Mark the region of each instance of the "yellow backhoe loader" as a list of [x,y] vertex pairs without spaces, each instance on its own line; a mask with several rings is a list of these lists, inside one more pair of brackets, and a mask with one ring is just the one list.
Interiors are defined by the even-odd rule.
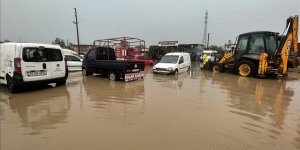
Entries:
[[277,75],[282,76],[286,76],[288,72],[288,68],[295,68],[299,65],[297,60],[298,44],[298,15],[291,17],[290,16],[287,20],[286,28],[283,35],[279,36],[279,33],[275,32],[266,31],[252,32],[241,34],[238,37],[236,47],[231,51],[226,53],[217,60],[207,62],[203,67],[203,69],[208,69],[217,72],[222,72],[228,70],[238,74],[241,76],[265,76],[269,74]]

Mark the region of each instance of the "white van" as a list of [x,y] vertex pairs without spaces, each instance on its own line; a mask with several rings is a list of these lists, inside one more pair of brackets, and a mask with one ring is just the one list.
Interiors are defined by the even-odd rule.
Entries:
[[64,59],[64,55],[62,52],[61,47],[54,45],[43,44],[33,43],[13,43],[9,42],[0,44],[0,84],[6,84],[8,88],[11,93],[17,92],[20,88],[26,85],[32,85],[38,83],[46,84],[51,83],[55,83],[59,85],[65,84],[68,76],[68,73],[65,60]]
[[191,69],[191,65],[190,54],[188,53],[178,52],[174,52],[176,53],[168,53],[162,57],[162,58],[153,68],[153,73],[170,74],[175,74],[185,72],[190,70]]

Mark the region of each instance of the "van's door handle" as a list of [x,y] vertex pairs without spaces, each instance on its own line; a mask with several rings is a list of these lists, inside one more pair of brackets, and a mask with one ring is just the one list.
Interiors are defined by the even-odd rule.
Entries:
[[43,63],[43,69],[46,69],[46,63]]

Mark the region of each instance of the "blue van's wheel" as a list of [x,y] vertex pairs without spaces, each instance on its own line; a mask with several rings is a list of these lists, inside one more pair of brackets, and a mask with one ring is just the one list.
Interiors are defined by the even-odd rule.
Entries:
[[82,75],[84,76],[88,76],[92,75],[92,73],[86,70],[88,69],[84,68],[82,70]]
[[113,81],[116,81],[117,80],[117,76],[114,72],[110,72],[109,75],[109,79]]

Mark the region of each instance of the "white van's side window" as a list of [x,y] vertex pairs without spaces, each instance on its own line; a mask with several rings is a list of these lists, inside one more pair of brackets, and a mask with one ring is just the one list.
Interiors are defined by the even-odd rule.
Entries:
[[52,57],[50,57],[52,62],[53,61],[62,61],[63,60],[62,55],[60,50],[54,49],[56,50],[51,50],[50,53],[51,51],[51,55],[50,56]]
[[182,57],[181,55],[179,62],[179,64],[183,63],[184,61],[183,55]]

